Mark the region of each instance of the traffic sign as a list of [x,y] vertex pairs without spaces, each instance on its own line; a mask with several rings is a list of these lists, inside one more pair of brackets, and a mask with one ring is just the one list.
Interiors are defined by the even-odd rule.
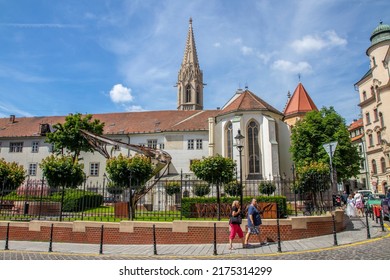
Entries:
[[323,146],[326,151],[331,158],[332,158],[336,149],[338,142],[336,141],[332,141],[334,142],[331,142],[323,144]]

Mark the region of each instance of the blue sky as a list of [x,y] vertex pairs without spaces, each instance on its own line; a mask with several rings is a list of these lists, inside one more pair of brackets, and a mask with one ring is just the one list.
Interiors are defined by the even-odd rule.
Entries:
[[318,107],[333,106],[349,123],[360,115],[358,94],[353,85],[368,71],[369,61],[365,53],[370,44],[369,37],[380,21],[390,25],[390,0],[325,0],[277,1],[198,0],[194,1],[168,0],[95,1],[79,0],[62,1],[0,0],[0,117],[17,116],[41,116],[64,115],[71,113],[105,113],[131,111],[176,110],[176,81],[181,62],[183,57],[189,18],[193,17],[193,26],[200,65],[204,75],[204,109],[213,109],[223,106],[239,87],[247,88],[281,111],[286,103],[288,91],[293,92],[300,80]]

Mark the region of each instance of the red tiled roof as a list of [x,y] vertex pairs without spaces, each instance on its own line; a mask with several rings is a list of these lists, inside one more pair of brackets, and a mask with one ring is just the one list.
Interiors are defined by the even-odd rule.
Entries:
[[353,121],[348,128],[349,131],[351,131],[358,128],[363,127],[363,120],[361,117],[360,119]]
[[318,111],[317,107],[316,106],[303,86],[302,83],[299,83],[292,96],[289,100],[285,108],[284,112],[285,116],[296,114],[309,112],[314,110]]
[[231,112],[240,111],[245,111],[260,110],[269,111],[273,112],[277,114],[283,115],[282,113],[270,105],[266,102],[250,91],[249,90],[245,90],[245,91],[241,93],[237,93],[234,100],[230,103],[229,103],[221,110],[219,115],[226,114]]
[[[183,111],[173,110],[171,111],[157,111],[135,112],[97,114],[93,114],[93,118],[98,119],[105,124],[104,130],[104,134],[117,134],[140,133],[148,133],[170,131],[201,130],[208,130],[208,118],[216,116],[220,110],[192,111]],[[39,132],[40,124],[48,124],[52,125],[65,122],[65,116],[50,116],[48,117],[17,117],[12,124],[8,118],[0,118],[0,137],[20,137],[39,136]]]

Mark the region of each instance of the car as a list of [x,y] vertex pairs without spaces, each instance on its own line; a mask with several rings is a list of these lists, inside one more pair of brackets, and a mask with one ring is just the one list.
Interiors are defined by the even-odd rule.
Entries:
[[374,193],[370,190],[358,190],[358,194],[359,193],[363,196],[364,200],[367,200],[370,195]]
[[385,220],[390,220],[390,196],[389,194],[383,199],[382,199],[381,203],[383,216]]
[[365,205],[367,209],[371,214],[372,210],[373,205],[379,205],[380,207],[383,198],[384,198],[383,196],[376,194],[372,194],[368,196],[368,197],[365,201]]

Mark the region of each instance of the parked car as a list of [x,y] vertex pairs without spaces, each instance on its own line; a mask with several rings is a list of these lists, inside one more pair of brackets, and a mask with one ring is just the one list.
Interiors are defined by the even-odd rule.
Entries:
[[390,220],[390,195],[387,195],[386,198],[382,199],[381,203],[382,209],[382,211],[384,219]]
[[369,195],[365,202],[365,205],[368,211],[371,212],[372,212],[372,209],[373,205],[381,205],[382,200],[384,197],[384,196],[376,194],[373,194]]
[[368,197],[374,193],[370,190],[359,190],[358,193],[360,193],[363,197],[366,202],[368,200],[366,199],[370,198]]

